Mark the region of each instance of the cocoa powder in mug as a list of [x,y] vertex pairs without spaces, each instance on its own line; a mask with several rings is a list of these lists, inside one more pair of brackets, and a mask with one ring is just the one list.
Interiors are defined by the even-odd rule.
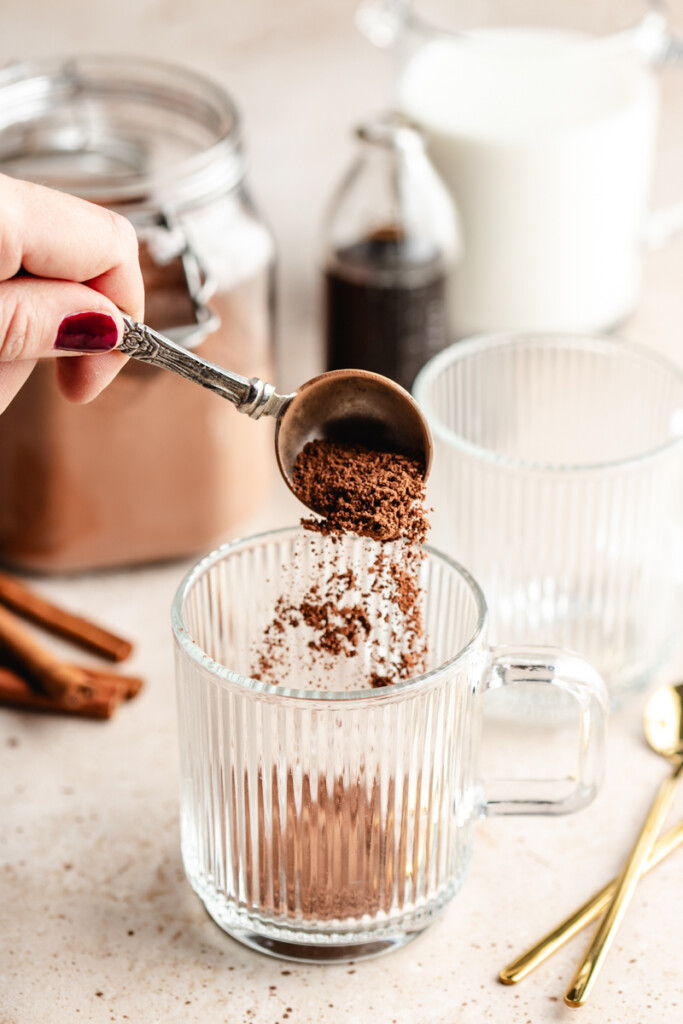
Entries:
[[[290,563],[281,567],[283,589],[256,653],[253,676],[272,685],[339,689],[340,668],[348,668],[347,689],[386,687],[424,672],[427,652],[422,618],[420,576],[422,545],[428,529],[423,471],[419,463],[402,455],[329,441],[314,441],[306,445],[296,461],[293,476],[297,495],[321,511],[322,518],[307,517],[301,521],[311,540]],[[314,772],[304,764],[299,788],[295,794],[293,767],[283,763],[272,779],[274,793],[286,785],[286,814],[268,821],[260,811],[258,871],[248,862],[245,878],[249,899],[266,915],[324,923],[373,917],[416,897],[417,880],[410,868],[409,829],[410,811],[406,808],[398,826],[393,814],[382,812],[381,803],[392,806],[397,779],[382,780],[375,768],[371,776],[336,774],[330,788],[329,773],[318,764]],[[367,561],[363,558],[362,569],[348,564],[348,533],[370,538]],[[312,670],[312,682],[304,682],[307,668]]]

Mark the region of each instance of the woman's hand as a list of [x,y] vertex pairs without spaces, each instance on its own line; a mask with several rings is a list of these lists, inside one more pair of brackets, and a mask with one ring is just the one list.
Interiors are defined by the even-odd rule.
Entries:
[[120,352],[109,352],[120,339],[123,326],[120,310],[139,320],[143,320],[144,290],[138,259],[138,246],[134,229],[125,218],[85,201],[60,192],[0,175],[0,414],[22,386],[38,358],[63,352],[94,352],[85,358],[63,358],[55,362],[60,389],[69,400],[83,403],[93,399],[114,377],[127,360]]

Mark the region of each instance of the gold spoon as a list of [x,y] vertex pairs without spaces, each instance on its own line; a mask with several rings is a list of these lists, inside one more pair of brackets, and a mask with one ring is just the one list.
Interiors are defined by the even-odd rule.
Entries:
[[344,442],[362,443],[368,447],[405,454],[417,460],[427,478],[432,462],[432,442],[430,429],[422,412],[410,394],[397,384],[381,375],[361,370],[339,370],[326,373],[309,380],[291,395],[278,395],[273,386],[257,378],[246,378],[208,361],[150,328],[124,315],[124,333],[119,347],[122,352],[137,359],[171,371],[208,389],[231,401],[238,410],[255,419],[265,415],[276,418],[275,446],[278,465],[288,487],[293,490],[292,471],[297,456],[307,441],[323,438]]
[[614,893],[606,908],[604,916],[577,970],[564,998],[568,1006],[577,1007],[584,1004],[590,993],[645,867],[672,801],[683,766],[683,684],[659,688],[647,702],[644,715],[644,727],[647,740],[652,749],[668,759],[674,767],[672,773],[661,783],[636,843],[618,879]]
[[[618,875],[590,899],[537,942],[500,971],[498,980],[507,985],[514,985],[521,981],[566,943],[600,915],[613,897],[619,880]],[[661,836],[654,847],[642,873],[648,873],[683,843],[683,821]]]

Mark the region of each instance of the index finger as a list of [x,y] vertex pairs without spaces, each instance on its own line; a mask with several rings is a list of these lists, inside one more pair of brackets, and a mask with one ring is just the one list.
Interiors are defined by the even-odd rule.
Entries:
[[143,319],[144,289],[139,263],[137,239],[130,221],[104,208],[59,191],[0,175],[0,280],[11,279],[21,268],[33,276],[84,283],[108,297],[121,309],[136,319]]

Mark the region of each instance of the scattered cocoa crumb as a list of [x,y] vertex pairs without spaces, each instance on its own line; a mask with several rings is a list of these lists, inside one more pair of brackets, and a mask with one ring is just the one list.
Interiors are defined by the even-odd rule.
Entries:
[[393,681],[388,675],[380,675],[374,672],[369,679],[369,683],[372,688],[380,688],[386,686],[391,685]]
[[323,650],[335,655],[344,653],[352,657],[357,651],[361,629],[367,638],[371,628],[366,612],[360,605],[339,607],[329,600],[320,604],[304,600],[299,607],[304,622],[320,634],[319,640],[310,642],[309,646],[316,650]]

